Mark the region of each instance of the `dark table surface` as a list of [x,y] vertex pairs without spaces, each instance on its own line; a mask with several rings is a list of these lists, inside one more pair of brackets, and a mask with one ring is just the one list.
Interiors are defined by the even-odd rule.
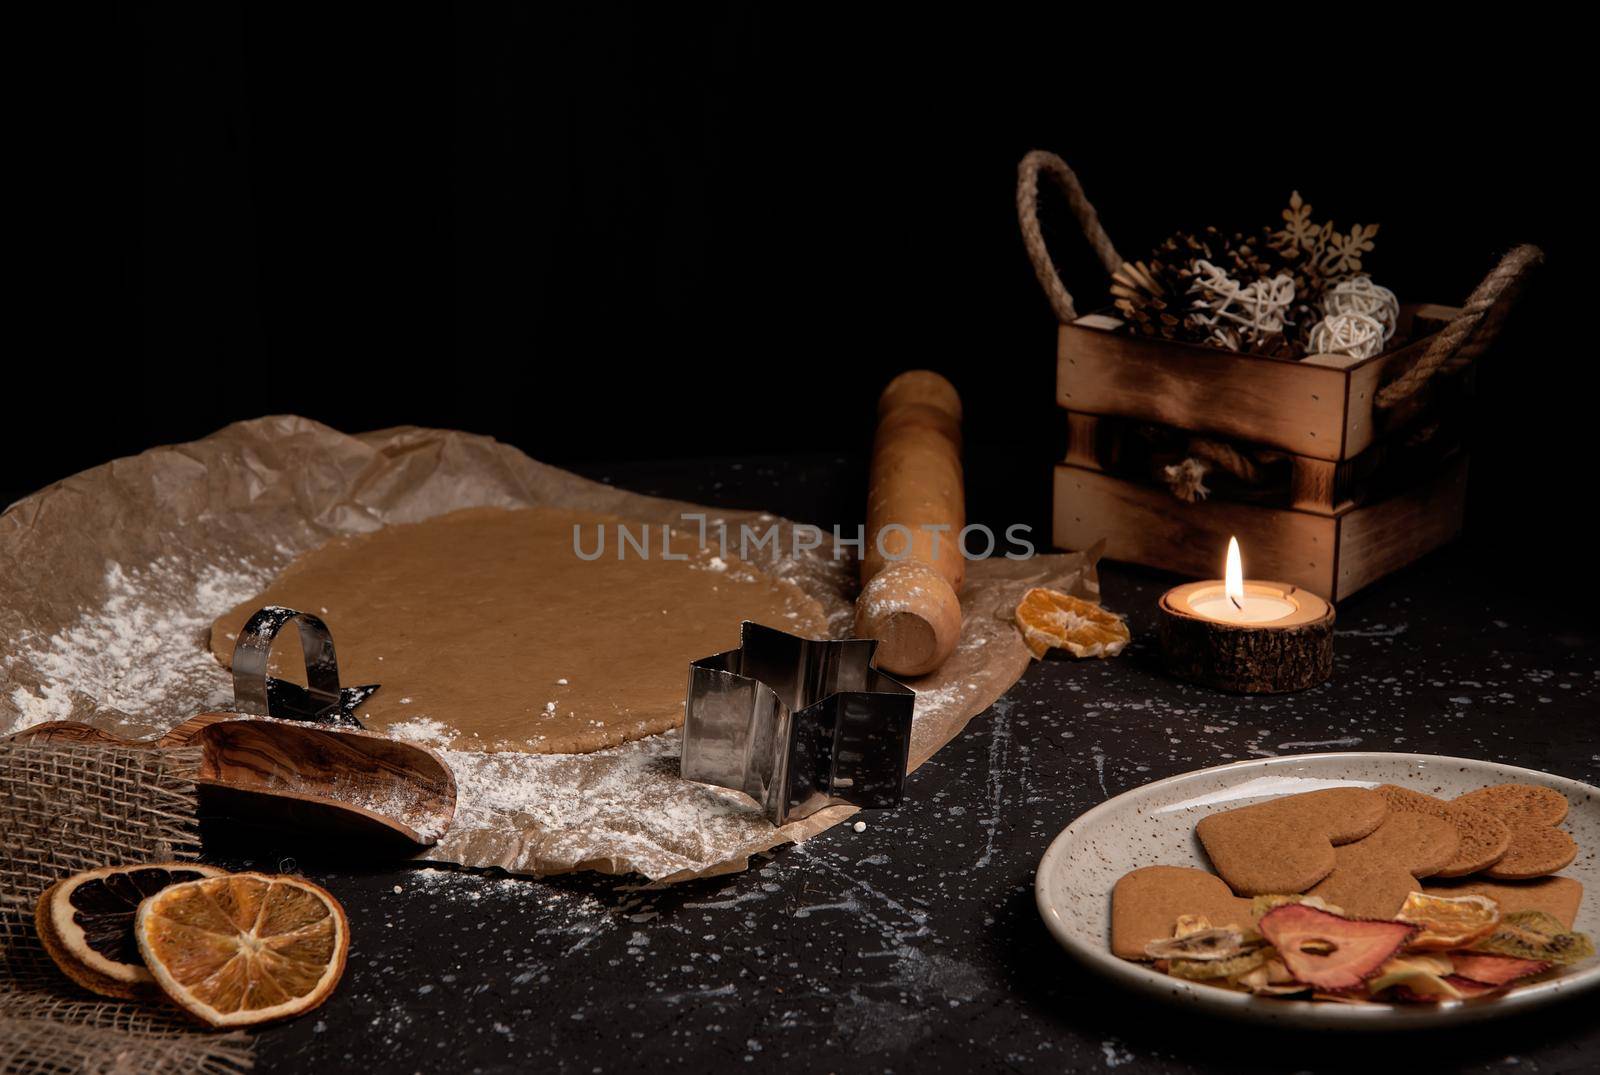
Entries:
[[[804,1071],[1066,1070],[1279,1072],[1406,1069],[1561,1072],[1600,1070],[1600,1034],[1590,998],[1483,1025],[1383,1038],[1240,1028],[1137,1000],[1076,967],[1052,941],[1034,908],[1034,868],[1054,834],[1089,807],[1148,781],[1234,759],[1346,749],[1421,752],[1502,760],[1600,784],[1596,631],[1542,588],[1491,584],[1500,557],[1466,539],[1341,604],[1332,682],[1297,695],[1244,699],[1187,686],[1165,677],[1153,657],[1154,603],[1171,578],[1111,564],[1101,571],[1106,605],[1129,616],[1135,643],[1113,661],[1045,660],[911,778],[903,807],[757,859],[746,873],[658,891],[589,876],[539,881],[458,871],[359,868],[259,850],[237,864],[300,870],[328,886],[347,906],[354,934],[349,966],[337,994],[318,1012],[260,1034],[258,1071],[589,1071],[640,1068],[722,1069],[773,1064]],[[633,489],[722,505],[757,506],[821,524],[853,520],[860,467],[842,460],[601,466],[587,472]]]

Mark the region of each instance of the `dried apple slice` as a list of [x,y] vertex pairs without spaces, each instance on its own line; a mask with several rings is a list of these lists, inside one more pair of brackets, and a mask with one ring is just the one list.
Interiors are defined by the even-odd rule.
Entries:
[[1296,979],[1324,991],[1353,990],[1372,976],[1415,934],[1414,926],[1398,922],[1349,919],[1301,904],[1286,904],[1268,913],[1259,921],[1259,927]]
[[1145,953],[1150,959],[1180,959],[1194,961],[1218,961],[1230,959],[1245,949],[1245,938],[1241,931],[1231,928],[1210,928],[1181,934],[1175,937],[1153,941],[1146,944]]
[[1253,950],[1239,952],[1227,958],[1219,959],[1172,959],[1166,972],[1173,977],[1199,981],[1212,981],[1237,978],[1265,966],[1267,959],[1266,949],[1258,948]]
[[1466,995],[1447,979],[1452,970],[1452,961],[1429,953],[1416,953],[1389,959],[1365,985],[1369,993],[1375,995],[1389,989],[1394,989],[1404,994],[1404,999],[1422,1000],[1461,999]]

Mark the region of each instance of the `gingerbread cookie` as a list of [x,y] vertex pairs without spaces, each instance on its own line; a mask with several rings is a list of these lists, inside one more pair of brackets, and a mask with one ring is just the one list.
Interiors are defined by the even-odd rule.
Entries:
[[1569,865],[1576,858],[1578,849],[1572,837],[1556,827],[1567,815],[1569,803],[1561,793],[1547,787],[1519,784],[1504,784],[1487,787],[1458,797],[1454,802],[1483,810],[1504,822],[1510,831],[1510,845],[1502,857],[1483,871],[1488,877],[1500,880],[1528,879],[1553,873]]
[[1112,929],[1111,946],[1114,954],[1125,959],[1144,960],[1146,946],[1153,941],[1172,938],[1179,915],[1203,916],[1216,926],[1236,925],[1247,929],[1254,923],[1251,900],[1236,897],[1219,877],[1194,868],[1166,866],[1151,866],[1134,870],[1121,878],[1113,888],[1111,917]]
[[1396,785],[1386,784],[1373,789],[1385,798],[1390,810],[1421,813],[1436,817],[1453,825],[1460,839],[1455,859],[1435,873],[1441,877],[1458,877],[1482,871],[1501,859],[1509,848],[1511,836],[1509,827],[1490,812],[1459,801],[1449,801]]
[[1423,890],[1426,894],[1450,897],[1469,895],[1485,895],[1497,903],[1502,916],[1522,911],[1541,911],[1554,917],[1570,930],[1573,926],[1581,903],[1584,889],[1583,883],[1568,877],[1556,876],[1524,881],[1495,881],[1473,880],[1426,886]]
[[1238,896],[1303,893],[1331,873],[1335,866],[1335,846],[1354,842],[1374,832],[1384,820],[1388,807],[1383,797],[1368,789],[1351,787],[1308,792],[1209,815],[1196,824],[1196,833],[1216,870]]
[[1441,818],[1411,811],[1392,812],[1369,837],[1334,849],[1336,863],[1330,874],[1307,892],[1341,908],[1349,917],[1387,919],[1394,917],[1409,894],[1422,888],[1418,878],[1432,875],[1455,859],[1460,842],[1455,825]]

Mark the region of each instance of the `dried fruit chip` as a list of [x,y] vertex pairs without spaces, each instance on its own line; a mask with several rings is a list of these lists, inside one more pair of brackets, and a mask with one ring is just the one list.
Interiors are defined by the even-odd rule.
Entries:
[[1311,986],[1295,981],[1285,965],[1277,958],[1275,950],[1268,948],[1262,950],[1267,959],[1263,965],[1239,977],[1237,982],[1254,993],[1272,996],[1287,996],[1308,992]]
[[1079,597],[1044,588],[1035,587],[1027,591],[1015,611],[1015,620],[1027,647],[1037,660],[1052,648],[1064,648],[1077,657],[1108,657],[1118,654],[1131,639],[1129,630],[1121,617]]
[[1502,916],[1502,921],[1508,926],[1532,931],[1548,936],[1552,936],[1567,932],[1567,928],[1562,921],[1546,911],[1533,909],[1527,909],[1508,913]]
[[1413,934],[1415,928],[1404,923],[1349,919],[1301,904],[1286,904],[1266,914],[1258,925],[1296,979],[1322,990],[1354,989],[1379,970]]
[[1330,992],[1313,992],[1312,999],[1316,1001],[1331,1002],[1354,1006],[1372,1005],[1376,1003],[1362,994]]
[[340,904],[322,888],[296,877],[244,873],[175,884],[140,903],[134,927],[139,949],[156,981],[172,1001],[211,1026],[244,1026],[300,1014],[318,1006],[330,995],[344,969],[349,943],[347,918]]
[[1172,976],[1192,980],[1210,980],[1233,979],[1263,967],[1267,961],[1267,950],[1258,948],[1250,951],[1245,951],[1223,959],[1172,959],[1167,972]]
[[140,901],[172,884],[218,875],[224,871],[196,864],[171,862],[131,866],[108,867],[80,873],[56,882],[42,893],[35,907],[35,925],[44,948],[64,974],[83,987],[101,995],[129,999],[155,989],[155,983],[138,952],[133,929],[135,913]]
[[1145,947],[1146,955],[1152,959],[1177,959],[1209,961],[1230,959],[1245,948],[1244,935],[1238,929],[1222,928],[1214,928],[1150,942]]
[[1252,900],[1252,914],[1258,919],[1277,907],[1287,904],[1301,904],[1342,916],[1346,913],[1342,908],[1327,902],[1322,897],[1299,894],[1270,894],[1254,896]]
[[1447,982],[1467,999],[1492,993],[1497,992],[1499,987],[1488,986],[1460,976],[1453,975],[1445,977]]
[[1451,956],[1454,975],[1488,986],[1504,986],[1518,980],[1544,972],[1550,968],[1551,962],[1488,954],[1470,953],[1456,953]]
[[1491,934],[1472,944],[1473,951],[1502,955],[1562,965],[1575,963],[1596,955],[1592,940],[1585,934],[1567,931],[1561,922],[1544,911],[1528,910],[1504,915],[1498,927]]
[[1411,892],[1395,917],[1400,921],[1417,926],[1420,930],[1408,943],[1409,948],[1443,950],[1465,947],[1492,932],[1501,919],[1498,904],[1491,898],[1481,895],[1446,897]]
[[1389,959],[1380,969],[1379,973],[1366,983],[1369,993],[1375,995],[1387,989],[1398,988],[1408,993],[1407,999],[1461,999],[1464,994],[1445,979],[1452,971],[1452,960],[1422,953]]

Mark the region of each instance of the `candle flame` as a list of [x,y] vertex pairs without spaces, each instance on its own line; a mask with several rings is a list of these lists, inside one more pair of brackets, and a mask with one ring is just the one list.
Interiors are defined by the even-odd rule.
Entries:
[[1225,596],[1236,603],[1242,602],[1244,595],[1243,576],[1239,546],[1235,537],[1230,537],[1226,558],[1224,585]]

